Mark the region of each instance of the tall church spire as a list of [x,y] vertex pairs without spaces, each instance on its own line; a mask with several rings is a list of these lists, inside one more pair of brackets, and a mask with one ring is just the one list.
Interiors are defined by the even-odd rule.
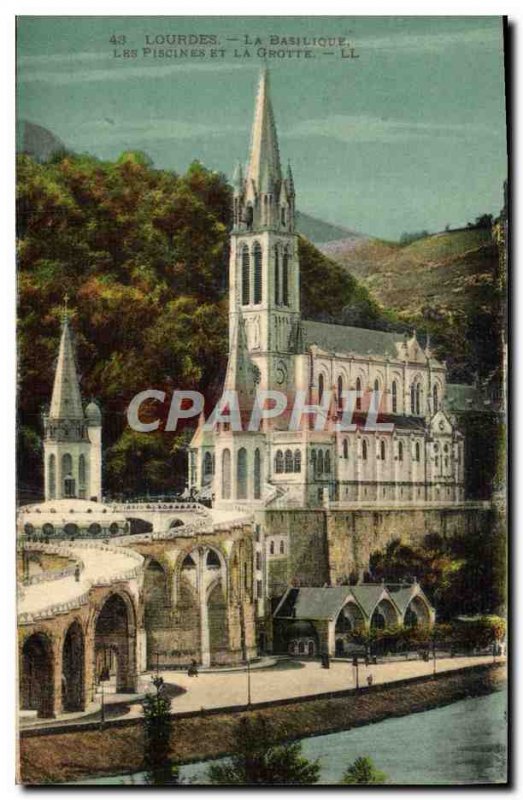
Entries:
[[254,185],[256,192],[265,192],[270,191],[281,182],[281,168],[276,128],[270,94],[269,76],[267,68],[264,68],[260,78],[252,132],[250,158],[247,176],[248,187]]
[[55,375],[51,403],[49,413],[49,419],[56,420],[66,420],[83,421],[84,415],[74,355],[74,350],[67,312],[64,314],[58,360]]

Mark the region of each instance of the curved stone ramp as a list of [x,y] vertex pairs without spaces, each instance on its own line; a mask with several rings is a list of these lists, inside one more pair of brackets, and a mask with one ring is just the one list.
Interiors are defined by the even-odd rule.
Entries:
[[[92,540],[84,540],[78,543],[48,544],[37,545],[40,551],[64,556],[81,562],[83,565],[78,582],[73,574],[62,578],[39,582],[20,587],[17,609],[19,624],[26,624],[67,612],[88,602],[89,591],[93,586],[110,584],[119,581],[131,580],[141,573],[144,560],[142,556],[133,550]],[[31,542],[31,550],[35,551],[36,545]]]

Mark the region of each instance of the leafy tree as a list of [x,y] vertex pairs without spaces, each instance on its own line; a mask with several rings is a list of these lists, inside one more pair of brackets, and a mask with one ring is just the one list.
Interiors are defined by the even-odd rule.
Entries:
[[163,683],[162,678],[157,676],[154,681],[157,689],[156,694],[150,693],[146,694],[142,703],[144,718],[145,746],[144,762],[146,769],[146,782],[152,785],[170,785],[179,783],[179,770],[172,765],[169,755],[170,751],[170,739],[172,728],[172,720],[170,715],[171,699],[162,691]]
[[236,726],[234,738],[234,755],[224,764],[212,765],[209,769],[209,776],[211,783],[221,785],[310,785],[318,782],[320,769],[317,761],[311,762],[301,754],[301,742],[275,744],[278,733],[277,729],[259,715],[252,719],[242,718]]
[[360,756],[348,768],[344,774],[341,783],[345,785],[373,785],[384,784],[387,779],[387,774],[376,768],[371,758],[367,756]]

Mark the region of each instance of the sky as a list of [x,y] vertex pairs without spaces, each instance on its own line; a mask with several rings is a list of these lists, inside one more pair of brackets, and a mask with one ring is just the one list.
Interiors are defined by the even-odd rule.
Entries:
[[[71,149],[111,160],[127,149],[146,151],[157,167],[183,172],[194,158],[231,177],[236,162],[247,160],[257,81],[262,63],[268,64],[282,160],[292,163],[299,209],[331,223],[384,239],[398,239],[403,232],[459,227],[483,213],[498,213],[502,203],[502,186],[507,170],[501,17],[127,17],[19,17],[17,27],[17,116],[51,130]],[[163,43],[167,36],[215,36],[215,41],[194,44]],[[344,37],[344,42],[281,43],[281,37]],[[171,57],[161,57],[161,48],[171,51]],[[179,51],[194,51],[189,58]]]

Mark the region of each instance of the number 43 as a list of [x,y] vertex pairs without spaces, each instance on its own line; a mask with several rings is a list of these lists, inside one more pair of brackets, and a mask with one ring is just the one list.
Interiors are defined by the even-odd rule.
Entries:
[[126,43],[126,39],[125,35],[118,35],[114,34],[110,37],[109,42],[114,45],[123,45]]

